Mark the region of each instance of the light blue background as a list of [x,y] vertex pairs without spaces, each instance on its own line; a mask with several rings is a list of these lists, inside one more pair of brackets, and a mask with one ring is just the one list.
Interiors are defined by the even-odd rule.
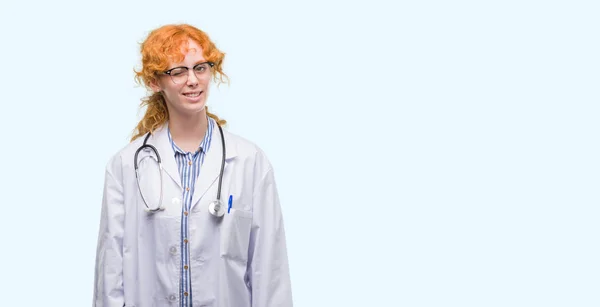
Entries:
[[111,155],[126,144],[139,117],[138,106],[145,91],[134,84],[132,70],[139,64],[138,45],[151,29],[167,23],[187,22],[204,29],[226,54],[225,68],[232,81],[230,86],[214,87],[209,99],[210,109],[230,122],[228,129],[255,142],[266,151],[275,167],[286,222],[295,307],[336,306],[600,306],[599,229],[599,132],[600,6],[595,1],[311,1],[170,1],[13,1],[0,4],[2,116],[2,144],[0,293],[2,306],[90,306],[104,167]]

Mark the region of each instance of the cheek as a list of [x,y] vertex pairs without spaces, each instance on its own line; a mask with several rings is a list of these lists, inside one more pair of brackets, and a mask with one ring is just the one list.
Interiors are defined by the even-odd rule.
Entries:
[[178,86],[172,85],[168,85],[167,83],[167,85],[162,87],[164,94],[168,97],[176,100],[180,92],[180,88]]

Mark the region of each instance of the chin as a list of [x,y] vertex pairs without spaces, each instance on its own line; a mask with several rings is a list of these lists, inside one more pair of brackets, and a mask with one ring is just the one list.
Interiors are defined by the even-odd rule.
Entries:
[[197,97],[190,99],[182,95],[179,98],[177,102],[173,103],[167,103],[168,107],[177,113],[181,116],[195,115],[199,113],[205,112],[206,99],[202,93],[201,97]]
[[198,112],[203,111],[205,106],[206,106],[206,99],[203,98],[205,97],[201,97],[204,99],[201,99],[197,101],[190,101],[186,99],[184,99],[180,102],[181,107],[185,110],[191,112]]
[[182,111],[185,113],[189,114],[193,114],[200,113],[205,111],[205,104],[203,103],[198,103],[200,104],[196,104],[192,105],[188,104],[183,105]]

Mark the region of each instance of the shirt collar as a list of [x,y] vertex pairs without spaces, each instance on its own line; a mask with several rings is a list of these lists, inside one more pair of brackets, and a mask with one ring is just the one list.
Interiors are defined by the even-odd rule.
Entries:
[[[212,133],[214,128],[215,123],[213,118],[207,117],[208,126],[204,137],[195,153],[202,151],[205,153],[209,150],[212,137]],[[180,147],[176,145],[172,138],[168,124],[167,125],[167,129],[169,142],[170,142],[176,156],[178,154],[186,155],[187,153],[183,151]]]

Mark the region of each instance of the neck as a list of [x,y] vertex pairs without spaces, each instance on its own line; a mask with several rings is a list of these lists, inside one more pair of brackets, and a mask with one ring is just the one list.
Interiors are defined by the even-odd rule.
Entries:
[[169,129],[174,142],[182,149],[186,151],[193,152],[197,150],[204,137],[207,130],[208,120],[207,121],[206,108],[201,112],[188,116],[183,116],[174,112],[169,114]]

